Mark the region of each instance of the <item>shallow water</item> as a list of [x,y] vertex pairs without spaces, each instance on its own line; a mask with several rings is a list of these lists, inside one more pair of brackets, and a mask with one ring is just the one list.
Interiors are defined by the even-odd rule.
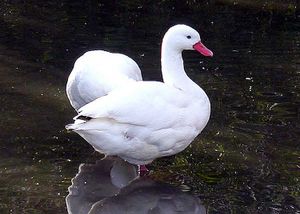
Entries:
[[200,199],[207,213],[300,213],[300,169],[299,131],[300,77],[300,27],[299,16],[293,7],[297,3],[290,1],[291,6],[288,10],[272,11],[247,4],[234,5],[225,1],[198,2],[192,1],[173,3],[165,0],[160,3],[141,3],[137,1],[127,1],[120,3],[113,1],[85,1],[85,3],[66,1],[50,1],[23,3],[10,3],[5,1],[1,3],[0,54],[0,85],[1,115],[0,128],[0,213],[66,213],[65,197],[81,163],[94,163],[102,157],[78,136],[64,131],[64,125],[70,122],[75,113],[69,105],[64,89],[67,77],[72,68],[75,59],[88,50],[99,49],[125,53],[137,61],[143,72],[144,80],[161,80],[160,67],[160,45],[162,37],[167,28],[176,23],[186,23],[199,30],[204,44],[214,52],[214,58],[205,58],[193,52],[184,52],[186,72],[209,94],[212,105],[212,114],[210,122],[203,132],[187,150],[175,156],[156,160],[150,166],[152,182],[160,182],[166,185],[170,185]]

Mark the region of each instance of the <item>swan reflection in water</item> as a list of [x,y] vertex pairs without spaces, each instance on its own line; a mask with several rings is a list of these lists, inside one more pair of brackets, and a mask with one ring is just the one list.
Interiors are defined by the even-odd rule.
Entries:
[[136,167],[118,158],[108,158],[98,161],[94,164],[81,164],[78,173],[72,180],[72,184],[69,188],[69,194],[66,198],[67,208],[69,214],[134,214],[161,214],[166,213],[171,214],[175,213],[196,214],[204,214],[206,211],[199,198],[184,192],[177,188],[166,184],[156,182],[148,177],[139,177],[137,171]]

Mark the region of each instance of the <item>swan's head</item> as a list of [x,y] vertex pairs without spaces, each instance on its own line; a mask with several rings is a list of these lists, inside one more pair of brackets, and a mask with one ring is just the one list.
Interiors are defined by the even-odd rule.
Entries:
[[[176,25],[170,28],[166,33],[163,39],[163,46],[167,46],[179,51],[188,50],[195,50],[201,53],[202,55],[207,56],[213,56],[213,52],[211,51],[207,48],[201,43],[201,39],[199,33],[194,29],[186,25],[180,24],[181,25]],[[162,47],[165,48],[167,47]]]

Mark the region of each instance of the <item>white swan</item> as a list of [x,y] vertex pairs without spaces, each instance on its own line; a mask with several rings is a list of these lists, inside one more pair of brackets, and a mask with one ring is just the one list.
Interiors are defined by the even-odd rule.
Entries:
[[76,60],[74,67],[68,79],[66,87],[67,95],[73,108],[77,111],[83,106],[100,97],[107,95],[111,91],[129,84],[133,81],[141,81],[142,78],[140,69],[134,60],[125,55],[116,53],[112,53],[100,50],[96,50],[87,52]]
[[116,155],[133,164],[142,165],[147,164],[159,157],[172,155],[184,150],[203,129],[206,125],[210,116],[210,101],[204,91],[187,76],[184,70],[182,55],[182,50],[196,50],[206,56],[213,56],[212,52],[204,46],[201,42],[199,33],[191,27],[184,25],[177,25],[170,28],[166,33],[163,39],[161,61],[163,78],[164,82],[148,81],[131,81],[119,88],[111,91],[105,96],[99,98],[80,108],[73,124],[66,126],[67,129],[75,131],[94,147],[98,151],[107,155]]

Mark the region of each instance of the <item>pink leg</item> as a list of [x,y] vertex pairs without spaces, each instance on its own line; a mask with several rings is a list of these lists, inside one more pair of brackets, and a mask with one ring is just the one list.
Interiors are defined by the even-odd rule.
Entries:
[[149,172],[149,171],[145,165],[138,165],[138,172],[141,177],[142,177],[148,174]]

